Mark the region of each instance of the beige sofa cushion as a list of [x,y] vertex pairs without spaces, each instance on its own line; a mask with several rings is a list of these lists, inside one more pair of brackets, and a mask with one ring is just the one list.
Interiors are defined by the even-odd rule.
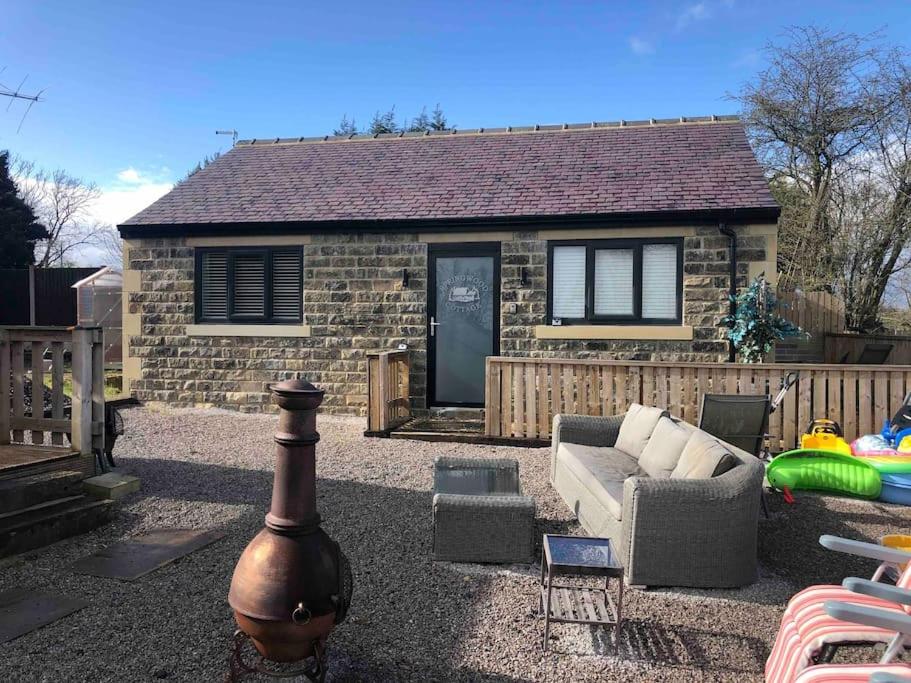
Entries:
[[669,417],[661,417],[658,421],[656,426],[638,461],[639,466],[652,478],[668,478],[677,465],[683,451],[693,433],[677,424]]
[[615,519],[620,520],[622,512],[623,484],[626,478],[644,474],[636,459],[615,448],[590,446],[563,442],[559,445],[556,457],[558,462],[563,464]]
[[638,459],[641,455],[654,429],[662,415],[666,415],[665,411],[655,407],[647,407],[633,402],[630,407],[621,425],[615,445],[616,448]]
[[717,439],[703,431],[698,430],[693,432],[685,446],[677,464],[670,475],[671,478],[688,479],[703,479],[718,476],[731,469],[736,465],[736,459]]

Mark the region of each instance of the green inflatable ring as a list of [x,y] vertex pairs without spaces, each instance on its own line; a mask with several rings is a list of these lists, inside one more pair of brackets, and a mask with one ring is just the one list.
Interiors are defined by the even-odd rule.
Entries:
[[789,488],[793,490],[815,490],[843,494],[875,500],[881,493],[882,483],[878,470],[863,459],[830,451],[807,449],[798,449],[783,453],[773,459],[767,468],[766,476],[770,484],[777,489]]

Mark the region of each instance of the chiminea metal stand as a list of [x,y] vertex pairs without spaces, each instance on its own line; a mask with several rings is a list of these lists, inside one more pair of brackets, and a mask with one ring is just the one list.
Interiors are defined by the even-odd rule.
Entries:
[[[273,397],[280,409],[278,431],[275,436],[276,462],[271,508],[265,519],[266,525],[248,545],[236,565],[228,598],[239,629],[234,635],[229,681],[253,672],[279,677],[304,676],[314,681],[322,681],[326,671],[326,642],[332,629],[345,619],[351,598],[352,581],[349,563],[336,543],[321,529],[315,494],[315,446],[319,439],[316,429],[316,413],[325,393],[304,380],[287,380],[272,386]],[[243,649],[247,641],[252,642],[261,657],[254,666],[244,662]],[[302,664],[293,671],[269,666],[266,662]]]

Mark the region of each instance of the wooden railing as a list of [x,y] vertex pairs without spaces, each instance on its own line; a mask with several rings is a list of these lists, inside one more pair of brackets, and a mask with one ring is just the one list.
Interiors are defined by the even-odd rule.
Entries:
[[[73,450],[87,455],[104,446],[104,390],[103,337],[101,328],[8,327],[0,329],[0,445],[27,442],[26,434],[33,445],[65,446],[68,438]],[[72,390],[70,416],[65,415],[64,398],[64,382],[67,355],[70,359]],[[30,410],[25,409],[25,378],[31,381]],[[45,376],[50,380],[50,409],[45,408]],[[26,349],[31,353],[28,368],[25,363]]]
[[487,436],[538,439],[549,439],[553,414],[617,415],[625,412],[630,403],[660,406],[686,421],[697,424],[702,393],[753,394],[776,394],[788,372],[797,371],[801,376],[770,420],[769,430],[774,450],[786,450],[797,446],[801,434],[814,417],[827,417],[840,422],[848,439],[880,430],[884,421],[896,412],[911,387],[911,366],[828,365],[820,364],[728,364],[489,357],[487,361],[485,415],[485,429]]
[[410,419],[411,415],[409,373],[410,375],[410,363],[408,351],[392,351],[368,354],[368,433],[386,433]]

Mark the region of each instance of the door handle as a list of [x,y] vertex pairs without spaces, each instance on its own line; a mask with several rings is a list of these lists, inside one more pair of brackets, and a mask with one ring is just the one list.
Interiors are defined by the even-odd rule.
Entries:
[[431,315],[429,326],[430,324],[430,336],[433,337],[435,336],[435,328],[443,323],[436,322],[434,317],[432,316]]

